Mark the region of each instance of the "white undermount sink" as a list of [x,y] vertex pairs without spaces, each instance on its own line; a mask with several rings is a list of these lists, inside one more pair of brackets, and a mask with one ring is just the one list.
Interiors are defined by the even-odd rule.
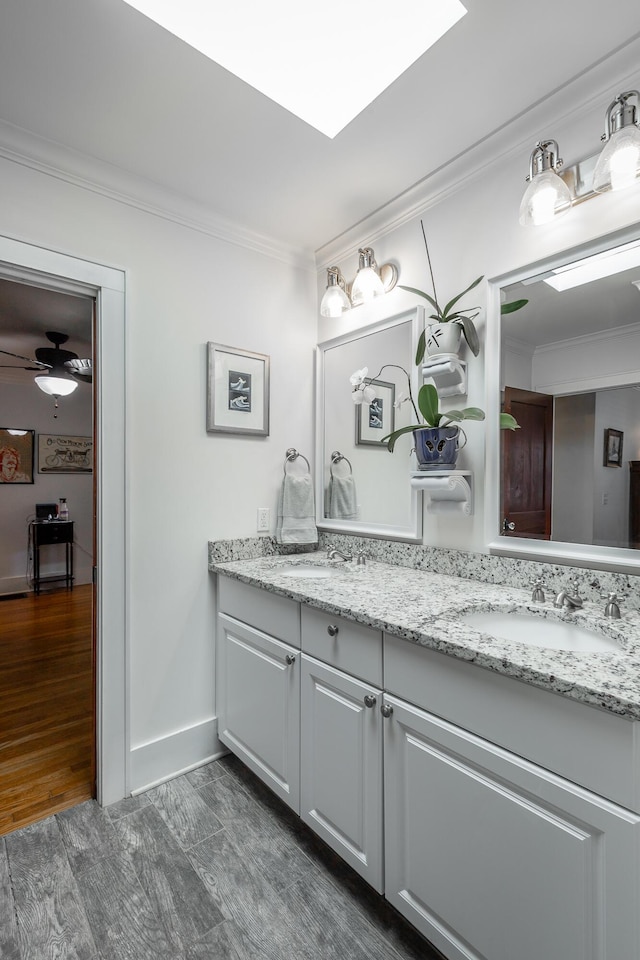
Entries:
[[344,567],[339,568],[317,565],[306,563],[294,564],[280,571],[281,575],[294,578],[321,579],[327,579],[338,575],[344,571]]
[[577,623],[564,620],[542,617],[515,610],[509,611],[472,611],[460,615],[460,620],[480,631],[496,638],[543,648],[586,653],[605,653],[620,652],[621,648],[616,640],[591,630]]

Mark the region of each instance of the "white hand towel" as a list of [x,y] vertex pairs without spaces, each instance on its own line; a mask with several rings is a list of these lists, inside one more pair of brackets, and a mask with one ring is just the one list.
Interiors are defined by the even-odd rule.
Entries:
[[357,519],[358,513],[357,499],[354,478],[350,475],[345,477],[332,476],[330,481],[329,502],[329,517],[340,519]]
[[313,487],[311,475],[297,476],[287,474],[283,481],[279,499],[276,538],[279,543],[286,544],[295,544],[318,543],[318,534],[315,522],[315,513]]

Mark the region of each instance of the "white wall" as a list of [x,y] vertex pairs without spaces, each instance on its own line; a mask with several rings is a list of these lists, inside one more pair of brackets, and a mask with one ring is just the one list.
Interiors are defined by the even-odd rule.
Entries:
[[[557,138],[566,165],[598,152],[605,109],[617,93],[640,86],[639,57],[640,45],[637,41],[536,106],[462,158],[442,170],[319,252],[318,296],[325,290],[326,268],[336,262],[348,280],[356,273],[358,245],[372,245],[379,263],[393,261],[400,267],[400,283],[429,290],[428,272],[419,218],[424,219],[439,299],[447,301],[482,273],[488,279],[497,279],[593,239],[640,221],[640,189],[597,197],[574,208],[568,216],[538,228],[522,228],[517,219],[531,151],[540,138]],[[484,508],[484,426],[473,422],[468,429],[469,443],[458,459],[460,468],[474,470],[474,517],[436,517],[425,514],[425,542],[432,545],[481,551],[485,549]],[[469,356],[468,404],[485,407],[484,350],[477,359]],[[414,304],[417,298],[397,288],[384,298],[384,310],[391,315]],[[358,308],[342,321],[319,320],[319,339],[335,336],[341,326],[358,327]],[[488,289],[484,283],[473,292],[473,301],[485,309]],[[485,311],[478,321],[482,341],[485,335],[486,315]]]
[[[596,395],[594,434],[594,543],[615,546],[627,546],[629,533],[629,461],[640,458],[640,445],[638,441],[638,426],[640,422],[640,392],[632,388],[602,392]],[[604,430],[612,428],[623,432],[622,462],[620,467],[604,467]]]
[[559,541],[575,543],[593,543],[594,509],[594,453],[595,395],[591,393],[556,398],[554,408],[552,522],[552,538]]
[[[167,219],[156,205],[111,198],[58,175],[48,176],[45,167],[0,160],[0,233],[55,250],[126,269],[126,396],[128,479],[128,603],[129,717],[132,790],[177,770],[182,755],[196,762],[214,747],[214,595],[207,567],[207,540],[256,534],[256,507],[270,506],[273,521],[285,450],[293,445],[311,459],[313,452],[313,349],[315,342],[315,274],[301,261],[259,239],[230,233],[190,217]],[[271,355],[271,433],[267,439],[205,433],[205,343],[210,340]]]
[[[0,592],[10,592],[23,588],[27,569],[28,520],[35,518],[35,502],[57,502],[60,497],[67,497],[70,519],[74,521],[74,574],[76,583],[91,582],[92,550],[92,476],[88,474],[47,474],[38,472],[38,433],[75,436],[92,436],[91,387],[81,383],[72,395],[60,399],[57,419],[53,419],[53,399],[41,392],[33,382],[24,385],[0,383],[0,426],[35,430],[33,484],[0,484]],[[64,547],[49,546],[41,550],[41,576],[64,570]]]

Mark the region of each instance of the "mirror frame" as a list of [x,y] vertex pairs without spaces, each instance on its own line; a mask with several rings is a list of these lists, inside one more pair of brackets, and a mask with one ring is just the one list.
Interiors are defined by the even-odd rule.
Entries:
[[640,575],[640,550],[563,542],[501,537],[499,532],[500,514],[500,433],[499,429],[502,319],[500,311],[500,294],[501,288],[585,257],[603,252],[621,244],[640,239],[640,223],[600,237],[581,245],[563,250],[553,256],[490,280],[488,284],[487,316],[491,321],[487,323],[485,352],[486,460],[485,483],[485,539],[489,553],[516,558]]
[[367,336],[409,322],[411,326],[411,353],[408,364],[412,390],[416,396],[419,385],[418,370],[414,362],[419,337],[424,324],[424,310],[422,306],[417,306],[393,316],[352,330],[340,336],[318,343],[316,350],[315,382],[316,390],[315,494],[316,504],[316,526],[321,530],[410,542],[422,542],[423,514],[421,492],[410,486],[411,466],[407,470],[406,482],[410,499],[409,523],[405,526],[381,524],[365,521],[344,521],[324,517],[324,493],[325,465],[324,461],[325,419],[324,355],[327,351],[341,345],[362,339]]

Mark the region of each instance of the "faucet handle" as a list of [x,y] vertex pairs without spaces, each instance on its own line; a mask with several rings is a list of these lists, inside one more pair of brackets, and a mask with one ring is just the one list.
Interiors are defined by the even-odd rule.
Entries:
[[578,577],[574,577],[569,579],[568,583],[568,587],[575,591],[575,596],[579,596],[580,586],[581,581]]
[[615,619],[620,619],[621,616],[619,603],[626,598],[626,595],[620,595],[615,591],[611,591],[605,594],[601,594],[602,598],[607,600],[604,611],[604,617]]
[[545,585],[542,577],[537,577],[533,584],[532,598],[532,602],[539,603],[544,603],[545,601],[544,587]]

